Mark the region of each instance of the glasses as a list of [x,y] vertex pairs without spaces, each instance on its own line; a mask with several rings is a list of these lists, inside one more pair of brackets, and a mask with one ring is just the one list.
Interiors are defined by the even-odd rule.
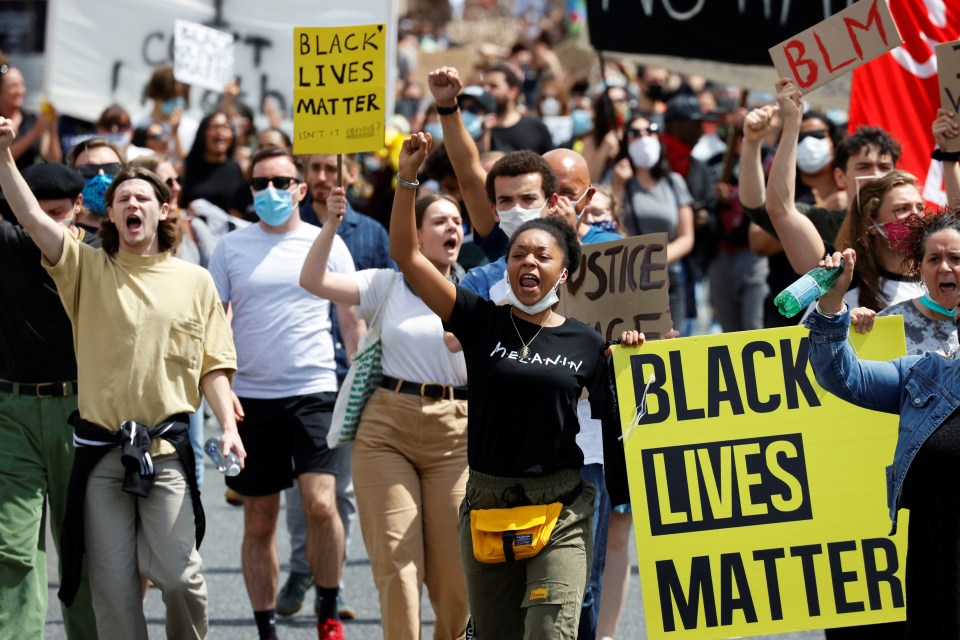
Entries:
[[164,181],[168,188],[173,189],[175,185],[180,187],[181,182],[179,176],[175,177],[170,177]]
[[828,135],[828,132],[824,130],[815,130],[807,132],[803,133],[800,133],[798,137],[798,142],[808,137],[811,137],[822,140],[826,139]]
[[98,175],[101,171],[106,174],[114,177],[119,173],[122,168],[122,163],[118,163],[95,164],[82,164],[77,166],[77,172],[85,179],[90,179]]
[[251,186],[254,191],[260,191],[264,190],[272,183],[275,189],[286,190],[293,184],[298,184],[301,182],[299,179],[285,176],[277,176],[272,178],[260,177],[256,177],[251,180]]
[[647,128],[629,128],[626,133],[628,138],[631,139],[643,136],[654,135],[659,134],[659,128],[657,124],[651,123]]

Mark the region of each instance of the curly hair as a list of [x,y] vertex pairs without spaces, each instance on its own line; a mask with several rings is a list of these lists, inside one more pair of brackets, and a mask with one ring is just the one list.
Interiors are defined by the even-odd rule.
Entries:
[[932,235],[941,231],[951,229],[960,233],[960,210],[942,207],[922,216],[913,215],[903,219],[900,224],[908,231],[892,245],[903,257],[903,266],[906,273],[911,276],[920,278],[927,242]]
[[570,276],[574,273],[580,265],[582,252],[579,240],[575,231],[567,222],[557,216],[550,216],[534,219],[526,222],[519,227],[510,238],[506,254],[509,255],[513,246],[521,235],[528,230],[541,230],[551,235],[556,241],[558,246],[564,254],[564,265]]
[[513,177],[536,173],[541,175],[541,186],[544,197],[548,198],[558,191],[558,180],[553,170],[543,157],[530,150],[521,150],[508,153],[495,163],[486,177],[485,186],[487,196],[490,203],[496,205],[496,198],[495,181],[497,177]]
[[855,284],[859,289],[859,305],[877,311],[884,309],[891,301],[881,290],[881,268],[878,258],[878,243],[885,241],[875,234],[869,233],[869,228],[877,223],[876,219],[884,199],[890,190],[901,186],[910,185],[916,187],[917,182],[914,176],[901,170],[893,170],[885,175],[865,182],[860,186],[858,194],[851,194],[848,212],[836,237],[835,245],[838,252],[848,248],[855,249],[857,257]]
[[[145,168],[133,166],[125,168],[118,173],[108,188],[104,198],[108,204],[108,208],[113,206],[114,196],[119,185],[128,180],[138,179],[146,181],[151,187],[156,197],[158,205],[169,204],[171,200],[171,195],[168,188],[155,173]],[[120,249],[120,233],[115,224],[108,218],[103,218],[98,234],[101,239],[102,247],[108,254],[114,254]],[[157,234],[160,252],[168,251],[174,248],[177,240],[177,221],[170,218],[158,222]]]
[[835,141],[834,167],[846,172],[849,159],[859,153],[864,147],[875,146],[881,155],[890,155],[894,165],[898,162],[902,152],[902,145],[881,127],[863,126],[841,140],[838,145]]

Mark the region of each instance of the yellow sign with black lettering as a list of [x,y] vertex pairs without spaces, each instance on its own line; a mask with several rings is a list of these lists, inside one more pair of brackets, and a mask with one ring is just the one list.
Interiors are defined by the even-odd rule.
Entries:
[[387,71],[386,66],[386,31],[384,23],[344,27],[295,27],[294,32],[294,150],[295,154],[334,153],[350,153],[380,150],[384,145]]
[[[806,328],[794,327],[650,342],[638,350],[614,349],[614,365],[631,494],[646,621],[650,638],[724,638],[868,624],[905,619],[906,512],[901,512],[897,535],[891,537],[885,493],[885,466],[892,462],[899,417],[861,409],[830,395],[817,384],[808,361],[809,345]],[[879,318],[872,332],[851,338],[861,359],[890,360],[905,354],[902,317]]]

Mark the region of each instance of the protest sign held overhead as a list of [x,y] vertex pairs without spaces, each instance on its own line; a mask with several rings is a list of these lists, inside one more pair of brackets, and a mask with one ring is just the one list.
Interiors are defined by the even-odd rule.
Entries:
[[349,153],[380,150],[384,143],[387,85],[385,24],[339,27],[299,27],[294,30],[294,151],[298,154],[323,153]]
[[[960,117],[956,114],[960,113],[960,41],[939,44],[935,48],[938,70],[939,88],[942,108],[954,113],[954,120],[960,123]],[[948,140],[943,150],[949,152],[960,151],[960,136]]]
[[220,92],[228,82],[234,78],[234,38],[232,34],[207,27],[190,21],[177,19],[174,24],[174,74],[177,81]]
[[[650,342],[639,350],[614,348],[614,368],[636,532],[645,612],[649,638],[730,638],[902,620],[905,615],[906,514],[901,513],[899,533],[891,538],[883,469],[892,459],[898,428],[897,416],[856,408],[821,389],[808,364],[808,333],[802,326]],[[872,332],[852,337],[860,358],[887,360],[904,354],[902,317],[879,318]]]
[[885,0],[861,0],[853,5],[818,24],[770,48],[770,55],[779,74],[783,77],[792,78],[799,88],[806,92],[814,89],[903,44],[895,23]]
[[606,340],[617,338],[623,330],[635,330],[645,333],[648,339],[655,339],[673,328],[669,310],[669,282],[666,252],[667,234],[661,233],[630,237],[621,240],[583,245],[580,267],[568,279],[567,284],[561,291],[559,313],[595,327]]

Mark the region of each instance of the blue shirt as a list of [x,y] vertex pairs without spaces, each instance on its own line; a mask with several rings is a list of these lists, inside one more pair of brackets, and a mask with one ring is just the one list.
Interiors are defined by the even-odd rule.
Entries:
[[[503,279],[506,268],[506,257],[501,253],[500,257],[494,262],[470,269],[460,282],[460,286],[475,293],[485,300],[490,300],[489,291],[492,286]],[[588,244],[622,239],[622,236],[598,228],[590,225],[588,231],[581,239],[581,244]],[[487,238],[492,238],[496,235],[505,236],[498,226]],[[503,251],[507,248],[504,244]]]

